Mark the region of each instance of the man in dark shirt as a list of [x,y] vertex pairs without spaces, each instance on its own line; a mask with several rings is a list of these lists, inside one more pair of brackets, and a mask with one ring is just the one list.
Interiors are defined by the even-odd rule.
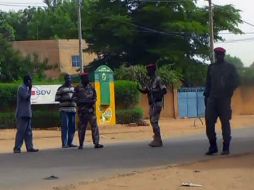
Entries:
[[206,132],[210,145],[209,149],[206,155],[211,155],[217,153],[218,151],[216,140],[215,126],[218,116],[220,120],[222,127],[223,142],[223,146],[222,155],[227,155],[231,152],[229,150],[231,138],[231,132],[230,121],[232,113],[231,106],[231,99],[233,95],[234,90],[236,89],[239,84],[239,78],[236,70],[234,66],[224,60],[225,54],[225,49],[219,47],[214,49],[215,54],[216,62],[210,65],[209,64],[207,75],[206,88],[204,94],[205,98],[206,110],[205,116],[206,122]]

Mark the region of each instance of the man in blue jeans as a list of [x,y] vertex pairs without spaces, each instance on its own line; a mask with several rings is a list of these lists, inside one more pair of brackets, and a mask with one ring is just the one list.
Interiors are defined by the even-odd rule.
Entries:
[[76,114],[76,104],[72,99],[72,97],[74,92],[74,88],[72,85],[72,79],[70,75],[66,74],[65,77],[65,82],[62,86],[58,88],[55,99],[55,101],[61,102],[59,104],[60,117],[61,121],[61,130],[62,148],[77,147],[77,146],[73,144],[73,140],[75,132],[76,126],[75,116]]

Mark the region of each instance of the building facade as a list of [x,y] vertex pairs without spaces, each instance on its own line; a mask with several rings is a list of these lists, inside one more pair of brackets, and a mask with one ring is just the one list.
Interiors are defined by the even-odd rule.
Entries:
[[[46,71],[47,78],[58,78],[62,73],[75,74],[79,72],[78,69],[80,68],[79,49],[79,41],[76,39],[65,40],[64,38],[60,40],[43,40],[21,41],[16,41],[12,43],[14,49],[20,51],[23,56],[31,55],[36,53],[41,61],[47,59],[49,65],[52,65],[54,69]],[[84,65],[86,65],[90,63],[96,58],[96,54],[83,53],[83,57]],[[83,49],[87,49],[87,44],[83,40]]]

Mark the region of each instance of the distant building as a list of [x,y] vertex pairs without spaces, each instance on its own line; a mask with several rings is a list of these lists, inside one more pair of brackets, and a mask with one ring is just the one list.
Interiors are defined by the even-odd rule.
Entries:
[[[65,40],[64,38],[60,40],[44,40],[22,41],[14,41],[12,44],[14,49],[18,50],[25,56],[31,54],[37,54],[40,60],[48,59],[48,65],[56,65],[56,69],[46,71],[47,77],[52,78],[58,78],[61,73],[75,74],[79,72],[76,70],[80,68],[79,49],[79,41],[76,39]],[[86,65],[92,62],[97,56],[94,54],[83,53],[83,58],[85,66]],[[83,49],[87,48],[87,44],[83,40]]]

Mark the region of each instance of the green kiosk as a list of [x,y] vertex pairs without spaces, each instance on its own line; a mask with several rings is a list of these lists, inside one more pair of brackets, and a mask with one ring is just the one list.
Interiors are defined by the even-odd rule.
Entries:
[[116,124],[115,109],[115,100],[114,83],[113,72],[109,67],[105,65],[102,65],[96,69],[94,75],[95,73],[94,83],[97,94],[96,111],[98,123],[100,125],[112,125],[112,126]]

